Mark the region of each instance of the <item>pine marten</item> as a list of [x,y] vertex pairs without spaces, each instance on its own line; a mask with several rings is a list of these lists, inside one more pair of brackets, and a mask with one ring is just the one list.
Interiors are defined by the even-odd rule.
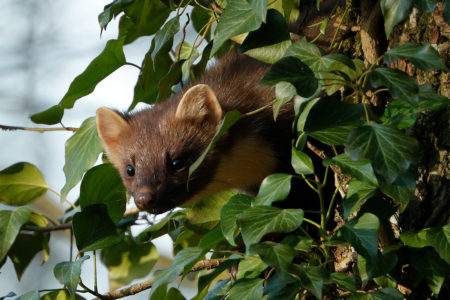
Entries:
[[120,113],[107,108],[98,108],[97,113],[97,129],[111,163],[118,169],[128,193],[132,195],[138,208],[155,214],[164,212],[173,208],[228,189],[238,189],[254,195],[264,177],[276,172],[286,172],[291,170],[290,161],[292,126],[294,115],[292,104],[287,104],[281,108],[276,123],[273,119],[273,111],[269,109],[240,120],[216,143],[213,149],[190,178],[188,191],[187,184],[189,166],[203,153],[219,127],[226,112],[236,110],[245,113],[260,108],[274,99],[273,90],[268,86],[259,86],[258,84],[268,69],[268,65],[244,55],[235,53],[219,61],[216,66],[205,72],[202,78],[186,87],[172,98],[151,108],[134,113]]

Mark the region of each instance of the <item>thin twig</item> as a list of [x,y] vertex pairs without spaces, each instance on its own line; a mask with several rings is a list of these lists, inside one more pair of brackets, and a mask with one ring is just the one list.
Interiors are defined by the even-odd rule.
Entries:
[[30,127],[14,126],[4,125],[0,125],[0,129],[5,130],[18,130],[31,131],[43,133],[49,131],[70,131],[75,132],[79,129],[77,128],[71,127],[67,127],[47,128],[34,128]]
[[59,231],[64,230],[71,229],[72,225],[72,223],[67,223],[63,224],[54,226],[48,226],[44,227],[36,226],[22,226],[21,230],[26,231],[45,232]]
[[188,13],[186,13],[187,19],[187,20],[184,26],[183,25],[182,34],[183,32],[182,38],[179,45],[180,45],[178,51],[177,61],[181,60],[180,59],[182,46],[185,40],[186,36],[186,28],[187,26],[190,22],[190,17]]
[[129,62],[125,62],[125,65],[129,65],[135,67],[140,70],[141,70],[143,69],[139,66],[133,63]]

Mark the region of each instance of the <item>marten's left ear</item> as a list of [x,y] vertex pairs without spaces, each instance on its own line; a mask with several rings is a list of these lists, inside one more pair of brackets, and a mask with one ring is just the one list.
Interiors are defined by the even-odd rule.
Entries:
[[199,84],[190,88],[183,96],[177,108],[176,113],[176,118],[191,119],[206,119],[217,124],[221,123],[222,117],[222,110],[220,105],[217,99],[215,94],[209,86],[204,84]]

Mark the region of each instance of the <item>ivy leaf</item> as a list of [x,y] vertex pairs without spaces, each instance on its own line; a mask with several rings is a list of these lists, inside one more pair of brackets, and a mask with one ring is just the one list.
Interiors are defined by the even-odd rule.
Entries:
[[79,203],[82,209],[90,205],[97,204],[103,204],[107,206],[108,214],[113,222],[116,223],[121,219],[125,211],[126,201],[126,191],[119,174],[115,168],[110,164],[103,164],[90,169],[85,175],[81,183]]
[[74,298],[76,289],[80,278],[81,270],[81,265],[86,259],[90,259],[88,255],[81,257],[75,262],[63,262],[59,263],[55,266],[53,270],[55,278],[62,284],[67,288],[72,298]]
[[344,239],[350,243],[360,255],[369,260],[375,260],[377,256],[378,252],[378,246],[376,233],[379,227],[379,222],[378,218],[374,215],[370,213],[366,213],[357,219],[355,218],[346,223],[339,231],[339,235]]
[[60,108],[53,107],[43,112],[30,116],[33,122],[41,124],[55,124],[61,121],[63,115],[61,109],[72,108],[76,100],[91,93],[95,88],[97,84],[127,62],[122,48],[123,46],[123,40],[110,40],[107,43],[102,53],[93,60],[84,71],[73,80],[68,90],[58,105]]
[[39,300],[39,292],[37,291],[31,291],[27,293],[20,296],[21,297],[16,298],[16,300]]
[[339,272],[335,272],[330,274],[330,280],[335,283],[340,287],[346,290],[354,293],[357,289],[356,284],[356,280],[354,276],[349,276],[344,273]]
[[253,10],[258,17],[260,17],[260,18],[262,22],[266,22],[267,1],[268,0],[247,0],[247,2],[251,5]]
[[359,209],[362,203],[366,201],[375,195],[376,191],[376,186],[369,183],[360,181],[356,179],[352,179],[348,185],[348,190],[343,202],[344,215],[342,216],[346,219],[352,214]]
[[311,272],[311,268],[298,265],[292,265],[291,269],[291,273],[295,274],[296,279],[298,279],[300,286],[311,292],[317,299],[322,299],[323,284],[323,280],[320,276],[316,276],[315,272]]
[[154,274],[154,278],[152,286],[152,292],[156,290],[160,285],[172,282],[174,280],[180,275],[184,268],[186,274],[189,270],[185,267],[188,265],[194,263],[200,259],[204,252],[203,248],[194,247],[190,247],[182,250],[178,252],[174,259],[172,263],[168,268],[161,270],[157,270]]
[[0,172],[0,202],[7,205],[22,206],[30,203],[41,197],[47,192],[48,186],[43,176],[40,172],[37,167],[32,164],[25,162],[19,162],[1,171]]
[[409,76],[403,72],[397,69],[385,68],[377,68],[370,73],[370,79],[371,83],[374,88],[378,88],[384,86],[388,88],[393,98],[403,98],[412,104],[417,105],[419,98],[419,87],[415,78]]
[[415,5],[420,9],[428,13],[433,13],[439,0],[414,0]]
[[347,139],[345,152],[352,160],[356,161],[362,158],[370,159],[375,172],[385,179],[388,184],[393,182],[399,175],[409,168],[411,162],[415,160],[417,145],[417,140],[406,136],[401,132],[395,129],[376,123],[369,125],[365,125],[354,130]]
[[225,115],[221,125],[208,146],[205,150],[195,162],[190,166],[189,171],[189,177],[191,176],[198,167],[203,161],[206,156],[212,149],[214,145],[221,136],[233,125],[243,117],[243,116],[239,111],[235,110],[231,111],[228,111]]
[[231,287],[231,285],[230,278],[228,278],[224,280],[219,280],[215,285],[202,300],[220,300],[225,298],[227,294]]
[[137,243],[131,238],[126,238],[120,243],[108,248],[103,249],[101,252],[101,260],[107,267],[109,271],[108,275],[109,279],[110,288],[115,289],[119,288],[132,282],[134,279],[141,278],[149,274],[156,263],[159,257],[155,246],[151,243]]
[[298,228],[303,221],[303,210],[299,209],[281,209],[276,207],[264,206],[255,206],[246,210],[238,216],[238,221],[241,228],[242,236],[247,249],[253,244],[259,242],[260,240],[265,234],[273,232],[279,232],[283,233],[290,232]]
[[105,6],[103,12],[99,14],[98,18],[99,24],[102,30],[106,30],[106,28],[109,22],[118,15],[122,12],[123,12],[126,7],[134,2],[133,0],[115,0]]
[[288,82],[281,81],[276,84],[275,89],[276,101],[273,105],[273,110],[274,120],[276,121],[278,115],[280,110],[283,105],[291,100],[296,94],[296,90],[294,86]]
[[[262,22],[261,17],[256,14],[253,5],[249,4],[246,0],[232,0],[226,7],[220,18],[215,33],[214,41],[211,53],[211,57],[216,53],[226,40],[237,35],[258,29]],[[254,0],[256,8],[258,4]]]
[[394,26],[407,18],[411,12],[413,4],[413,0],[381,0],[380,4],[382,13],[384,17],[384,26],[387,38],[389,38],[390,35]]
[[442,10],[442,14],[444,19],[447,24],[450,24],[450,2],[447,0],[446,0],[443,5]]
[[421,45],[414,43],[409,42],[405,44],[389,50],[385,53],[383,57],[384,61],[388,64],[398,59],[405,58],[412,62],[416,67],[426,71],[430,71],[434,69],[440,69],[448,72],[448,69],[440,57],[438,52],[429,44]]
[[229,292],[227,299],[232,300],[260,300],[263,295],[263,287],[262,282],[263,284],[264,279],[256,278],[250,279],[244,278],[235,282]]
[[121,240],[117,233],[115,225],[109,217],[107,211],[106,206],[102,204],[97,204],[95,205],[91,205],[85,208],[82,212],[76,213],[73,217],[73,231],[75,238],[77,247],[81,253],[82,252],[105,248],[112,246],[120,242]]
[[291,42],[287,24],[283,16],[275,9],[269,9],[267,12],[267,22],[263,23],[258,30],[250,32],[240,47],[239,50],[247,55],[267,63],[274,63],[283,57],[286,50],[291,44]]
[[318,47],[315,45],[307,41],[306,38],[303,38],[293,44],[287,49],[285,53],[285,57],[295,57],[307,65],[314,73],[314,74],[318,74],[319,79],[323,77],[323,74],[329,66],[334,60],[322,55]]
[[220,224],[224,238],[233,246],[236,246],[234,239],[234,237],[237,227],[237,221],[238,215],[244,211],[251,206],[252,197],[246,195],[238,194],[230,198],[228,202],[222,207],[220,214]]
[[155,56],[162,48],[168,41],[172,40],[174,35],[180,30],[179,17],[178,15],[171,19],[165,24],[163,28],[156,33],[154,38],[155,42],[155,46],[152,52],[152,57],[154,58]]
[[85,300],[84,298],[77,294],[75,294],[75,298],[73,298],[71,297],[69,292],[65,289],[61,289],[59,290],[55,290],[51,292],[46,294],[39,298],[39,300]]
[[262,80],[261,83],[262,84],[274,85],[281,81],[285,81],[291,83],[297,89],[297,94],[304,97],[308,97],[314,94],[318,86],[318,82],[312,70],[308,66],[298,59],[294,57],[290,56],[288,57],[284,57],[278,61],[271,67]]
[[[197,33],[201,33],[202,29],[206,28],[207,24],[208,23],[210,19],[210,15],[208,11],[204,9],[199,6],[194,6],[191,16],[193,26]],[[211,32],[212,31],[207,31],[209,32],[205,35],[205,39],[210,42]]]
[[26,207],[21,207],[14,211],[0,211],[0,263],[4,260],[9,250],[13,244],[18,234],[21,227],[27,222],[28,222],[32,214],[30,209]]
[[392,183],[388,184],[381,180],[379,187],[383,193],[390,196],[394,201],[396,203],[400,205],[400,212],[402,212],[407,206],[409,202],[414,196],[414,192],[416,184],[416,178],[411,172],[405,171],[398,176]]
[[333,146],[344,145],[346,141],[349,134],[361,124],[358,123],[350,125],[344,125],[325,129],[317,130],[319,131],[308,132],[308,135],[316,139],[325,144]]
[[179,290],[174,287],[170,288],[165,297],[164,300],[184,300],[186,299]]
[[66,177],[66,182],[61,191],[62,201],[64,201],[64,199],[72,188],[80,181],[84,173],[96,162],[99,155],[103,150],[103,146],[98,136],[96,125],[95,117],[92,117],[85,120],[75,134],[67,140],[65,147],[65,164],[63,169]]
[[314,174],[314,166],[311,158],[305,153],[297,150],[293,147],[292,150],[291,164],[297,174],[305,175]]
[[221,263],[220,265],[212,270],[212,272],[204,274],[199,276],[198,281],[198,291],[202,291],[208,288],[211,282],[224,271],[231,267],[234,263],[235,264],[241,260],[242,258],[240,255],[234,254],[229,257],[228,257],[226,261]]
[[427,241],[426,236],[426,232],[427,231],[424,230],[417,232],[405,232],[401,233],[400,238],[402,242],[406,245],[410,247],[419,248],[428,247],[426,246],[431,246],[429,242]]
[[284,174],[272,174],[265,178],[261,184],[260,188],[257,195],[254,200],[253,205],[261,205],[270,206],[274,202],[286,199],[290,192],[292,175]]
[[270,242],[266,242],[262,243],[254,244],[249,249],[250,254],[258,254],[264,262],[268,265],[276,268],[282,271],[287,272],[288,268],[290,265],[295,255],[294,249],[286,245]]
[[255,255],[252,255],[247,257],[239,262],[238,269],[236,276],[237,279],[252,278],[258,278],[262,272],[266,269],[267,269],[267,264],[264,263],[259,256]]
[[421,249],[413,249],[413,250],[409,258],[409,262],[416,273],[415,280],[417,283],[423,278],[431,290],[435,295],[438,295],[446,278],[448,275],[449,265],[443,260],[439,256],[434,249],[430,248],[425,248]]
[[378,182],[373,170],[370,160],[365,159],[361,159],[357,161],[352,160],[344,153],[331,158],[331,162],[337,165],[341,168],[344,173],[353,176],[361,181],[369,183],[373,186],[377,186]]
[[179,60],[172,64],[167,74],[162,77],[159,81],[158,86],[158,96],[156,100],[156,102],[160,102],[165,100],[171,96],[172,92],[172,87],[178,83],[182,78],[182,67],[185,62],[184,60]]
[[446,225],[441,227],[432,228],[426,231],[426,238],[427,240],[440,256],[443,259],[450,265],[450,224]]

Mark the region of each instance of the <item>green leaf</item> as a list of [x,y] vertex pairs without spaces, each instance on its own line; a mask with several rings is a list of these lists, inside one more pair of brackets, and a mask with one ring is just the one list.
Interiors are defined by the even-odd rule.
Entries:
[[396,179],[398,175],[402,173],[409,168],[411,162],[415,161],[417,146],[417,140],[406,136],[401,132],[395,129],[379,124],[372,122],[371,125],[365,125],[354,130],[347,139],[345,152],[352,160],[356,161],[362,158],[370,159],[375,172],[385,179],[387,183],[391,183]]
[[265,269],[267,269],[267,265],[262,261],[260,257],[256,255],[251,255],[253,256],[248,256],[244,259],[240,261],[237,269],[238,269],[236,276],[237,279],[252,278],[258,278]]
[[207,148],[205,150],[195,162],[190,166],[189,171],[189,177],[191,176],[198,167],[203,161],[206,156],[212,149],[219,138],[233,125],[243,117],[241,113],[236,110],[232,110],[234,111],[228,111],[225,115],[221,124],[221,125],[215,134]]
[[251,279],[241,279],[235,282],[229,292],[227,299],[232,300],[260,300],[263,295],[263,287],[262,282],[263,284],[264,279],[256,278]]
[[14,211],[0,211],[0,263],[4,260],[7,254],[14,242],[18,234],[21,227],[27,222],[28,222],[31,216],[31,210],[26,207],[21,207]]
[[316,272],[312,272],[311,268],[298,265],[291,265],[291,273],[295,275],[296,278],[299,282],[300,286],[306,289],[312,293],[317,299],[322,299],[323,284],[323,280],[321,276],[317,276]]
[[293,44],[287,49],[285,53],[285,57],[295,57],[304,63],[320,78],[322,78],[324,73],[329,66],[334,60],[329,59],[327,56],[322,56],[321,52],[317,46],[307,41],[305,38],[299,40]]
[[397,69],[385,68],[377,68],[370,73],[370,79],[371,83],[374,88],[378,88],[384,86],[388,88],[393,98],[403,98],[409,102],[414,105],[418,103],[419,87],[415,78],[409,76],[403,72]]
[[220,228],[216,227],[215,229],[210,231],[204,235],[203,236],[198,244],[198,247],[203,248],[205,252],[207,252],[212,249],[216,247],[224,238]]
[[182,64],[182,65],[181,69],[182,73],[181,79],[183,82],[188,80],[190,78],[191,74],[191,69],[193,64],[197,59],[200,55],[197,49],[185,42],[184,42],[182,46],[181,47],[180,54],[180,58],[181,60],[185,60]]
[[420,9],[428,13],[433,13],[439,0],[414,0],[415,5]]
[[335,272],[330,274],[330,280],[338,285],[339,287],[351,292],[356,292],[357,289],[356,284],[356,280],[354,276],[349,276],[344,273],[339,272]]
[[442,227],[432,228],[426,231],[426,238],[427,240],[440,256],[443,259],[450,265],[450,223]]
[[85,175],[81,183],[79,203],[82,209],[90,205],[97,204],[104,204],[107,208],[109,216],[114,223],[117,223],[122,217],[125,211],[126,201],[126,190],[122,183],[120,176],[116,169],[110,164],[101,164],[103,165],[96,166],[90,169]]
[[292,175],[286,174],[272,174],[265,178],[261,184],[260,188],[257,195],[254,200],[253,205],[261,205],[270,206],[273,202],[280,201],[286,199],[290,192]]
[[246,195],[238,194],[230,198],[228,202],[222,207],[220,214],[220,224],[224,238],[233,246],[236,246],[234,239],[234,237],[237,227],[237,221],[238,215],[251,206],[252,197]]
[[98,18],[99,24],[102,30],[106,30],[106,28],[109,22],[119,14],[124,11],[126,7],[134,2],[134,0],[115,0],[105,6],[103,12],[99,14]]
[[395,25],[396,25],[407,18],[411,12],[413,4],[413,0],[381,0],[380,4],[382,13],[384,17],[384,27],[388,39]]
[[62,120],[64,113],[64,108],[60,105],[62,104],[57,104],[42,112],[35,114],[31,116],[30,117],[33,122],[39,124],[45,124],[50,125],[58,123]]
[[84,300],[86,299],[77,294],[75,294],[75,298],[72,298],[67,290],[63,289],[59,289],[61,290],[55,290],[51,292],[46,294],[39,298],[39,300],[74,300],[72,299],[79,300]]
[[293,146],[292,151],[291,164],[297,174],[301,174],[305,175],[314,174],[314,166],[311,158],[305,153],[301,151],[297,151]]
[[121,243],[105,249],[101,250],[101,261],[107,266],[109,279],[110,289],[116,289],[121,287],[130,283],[135,279],[144,277],[149,274],[156,263],[159,257],[155,246],[151,243],[137,243],[131,238],[125,238]]
[[344,173],[356,178],[363,182],[369,183],[373,186],[378,186],[378,181],[374,173],[370,160],[366,159],[361,159],[357,161],[352,160],[344,153],[331,158],[331,163],[338,165]]
[[190,264],[194,263],[200,259],[203,255],[204,251],[202,248],[194,247],[190,247],[182,250],[178,252],[174,259],[172,263],[168,268],[161,270],[157,270],[154,274],[154,278],[152,286],[152,292],[156,290],[160,285],[172,282],[174,280],[180,275],[184,268],[185,268],[184,272],[186,273],[190,271],[185,267]]
[[267,22],[262,24],[258,30],[250,32],[240,47],[239,50],[247,55],[267,63],[274,63],[283,57],[286,50],[291,44],[288,27],[283,16],[275,9],[269,9],[267,12]]
[[81,264],[87,259],[89,259],[89,256],[82,256],[77,261],[73,262],[63,262],[59,263],[55,266],[53,270],[55,278],[62,284],[67,288],[72,298],[74,298],[76,289],[80,278],[81,270]]
[[[123,40],[110,40],[107,43],[102,53],[93,60],[84,71],[73,80],[68,90],[58,105],[63,109],[72,108],[76,100],[91,93],[97,84],[116,70],[126,63],[125,56],[123,52]],[[62,116],[60,108],[53,107],[41,113],[31,116],[34,123],[55,124],[61,121]],[[55,118],[60,115],[61,118]]]
[[198,291],[202,291],[209,286],[212,281],[224,271],[229,268],[234,264],[238,262],[243,258],[238,255],[234,254],[232,256],[228,257],[228,259],[224,262],[223,262],[217,267],[212,270],[212,272],[205,274],[199,276],[198,281]]
[[408,261],[409,261],[412,267],[416,272],[416,282],[423,278],[431,290],[435,295],[438,295],[445,280],[448,275],[450,269],[448,264],[443,260],[439,256],[432,248],[424,248],[422,249],[414,249],[411,254]]
[[[37,253],[44,250],[48,252],[48,245],[50,237],[50,233],[37,232],[32,233],[23,233],[18,235],[15,240],[8,253],[9,258],[10,258],[14,265],[18,280],[20,281],[23,274],[26,269],[30,263]],[[45,260],[45,252],[44,254],[44,262]]]
[[414,198],[414,192],[416,184],[416,179],[414,175],[407,171],[400,174],[392,183],[388,184],[384,182],[384,181],[380,183],[380,188],[383,193],[390,196],[394,201],[396,203],[400,205],[400,213],[404,210],[408,204],[410,200]]
[[228,278],[224,280],[219,280],[215,285],[202,300],[220,300],[224,299],[231,287],[231,285],[230,278]]
[[[330,65],[326,70],[326,72],[323,77],[325,85],[325,89],[328,95],[331,95],[338,91],[341,87],[350,85],[350,83],[356,79],[360,74],[361,68],[356,69],[354,62],[347,57],[342,55],[344,57],[349,60],[342,62],[341,60],[337,60]],[[335,54],[335,57],[342,57]]]
[[98,204],[94,205],[91,205],[87,207],[81,212],[75,214],[72,221],[73,227],[73,231],[75,238],[77,247],[80,252],[84,252],[93,250],[106,248],[114,245],[120,242],[121,240],[116,231],[114,224],[108,215],[106,207],[102,204]]
[[274,120],[276,121],[277,117],[282,106],[288,102],[296,95],[296,91],[295,87],[291,84],[283,81],[276,84],[275,89],[276,101],[273,105],[273,110]]
[[389,50],[385,53],[383,57],[384,61],[388,64],[398,59],[405,58],[412,62],[416,67],[426,71],[430,71],[434,69],[440,69],[448,72],[448,69],[443,61],[440,57],[438,52],[429,44],[421,45],[414,43],[409,42],[405,44]]
[[290,57],[285,57],[276,62],[269,70],[264,77],[260,83],[263,84],[274,85],[281,81],[285,81],[291,83],[297,89],[297,94],[304,97],[308,97],[313,95],[316,90],[318,86],[318,82],[313,72],[308,66],[298,59],[292,56],[288,56]]
[[179,210],[172,213],[165,217],[157,223],[149,227],[140,233],[137,238],[140,243],[148,242],[169,232],[177,229],[181,224],[184,219],[185,215],[185,211]]
[[265,242],[263,243],[253,244],[249,250],[250,254],[258,254],[264,262],[268,265],[276,268],[282,271],[287,272],[288,268],[292,261],[295,256],[295,252],[294,249],[286,245],[270,242]]
[[340,236],[351,244],[360,255],[367,259],[376,259],[378,252],[378,246],[376,233],[379,227],[379,222],[378,218],[374,215],[370,213],[366,213],[357,219],[355,218],[348,222],[338,231]]
[[419,248],[428,247],[426,246],[431,246],[429,242],[427,241],[426,236],[426,232],[427,231],[423,230],[422,231],[415,233],[417,232],[405,232],[401,233],[400,238],[402,242],[406,245],[410,247]]
[[446,0],[443,5],[442,10],[442,14],[444,19],[447,24],[450,24],[450,1]]
[[360,181],[356,179],[352,179],[348,185],[348,190],[343,202],[344,215],[342,216],[346,219],[352,214],[359,209],[362,203],[374,196],[376,192],[376,186],[369,183]]
[[352,300],[400,300],[404,299],[404,297],[400,291],[399,291],[395,288],[385,288],[371,292],[362,294],[360,293],[354,294],[352,295],[347,299]]
[[17,295],[13,292],[9,292],[9,293],[5,295],[0,297],[0,300],[4,300],[4,298],[13,297]]
[[[206,27],[210,19],[210,15],[208,11],[204,9],[199,6],[194,6],[194,7],[192,11],[191,18],[193,26],[197,33],[203,33],[202,29],[204,30]],[[206,40],[210,42],[211,32],[209,30],[205,37]]]
[[164,300],[184,300],[186,299],[179,290],[173,287],[171,288],[170,288],[165,297]]
[[255,206],[246,210],[238,216],[238,221],[241,228],[242,236],[247,249],[253,244],[259,242],[260,240],[266,233],[277,232],[285,233],[290,232],[298,228],[303,221],[303,210],[299,209],[281,209],[276,207],[262,206]]
[[220,212],[225,203],[237,192],[233,190],[227,190],[218,193],[212,196],[207,197],[199,200],[192,204],[189,209],[186,213],[186,218],[183,225],[194,231],[206,232],[212,229],[219,223],[220,219]]
[[19,162],[1,171],[0,172],[0,202],[7,205],[22,206],[30,203],[41,197],[47,192],[48,186],[43,176],[40,172],[37,167],[32,164],[25,162]]
[[[261,17],[256,14],[252,5],[245,0],[234,0],[229,2],[221,16],[215,32],[213,47],[211,51],[211,57],[215,54],[224,43],[228,39],[240,34],[252,31],[258,29],[262,22]],[[256,1],[254,5],[258,5]]]
[[39,292],[37,291],[32,291],[30,292],[29,292],[20,296],[21,297],[16,298],[16,300],[39,300]]
[[356,124],[339,126],[320,130],[312,132],[308,132],[308,135],[316,139],[325,144],[333,146],[344,145],[346,141],[349,134],[361,124],[358,123]]
[[75,134],[67,140],[65,147],[65,164],[63,169],[66,177],[66,182],[61,191],[62,198],[61,201],[64,201],[64,199],[72,188],[80,181],[84,173],[96,162],[99,155],[103,150],[103,146],[98,136],[96,125],[95,117],[92,117],[85,120]]
[[251,6],[255,14],[259,17],[260,17],[262,22],[266,22],[267,1],[268,0],[246,0]]
[[166,43],[173,39],[173,36],[180,30],[179,17],[178,15],[171,19],[165,24],[163,28],[156,33],[154,38],[155,42],[155,46],[152,53],[152,57],[154,58],[155,56],[162,48]]
[[171,96],[172,92],[172,87],[178,83],[182,78],[182,67],[185,61],[183,60],[179,60],[171,65],[171,66],[168,73],[161,78],[158,84],[158,96],[156,100],[156,102],[160,102],[165,100]]

